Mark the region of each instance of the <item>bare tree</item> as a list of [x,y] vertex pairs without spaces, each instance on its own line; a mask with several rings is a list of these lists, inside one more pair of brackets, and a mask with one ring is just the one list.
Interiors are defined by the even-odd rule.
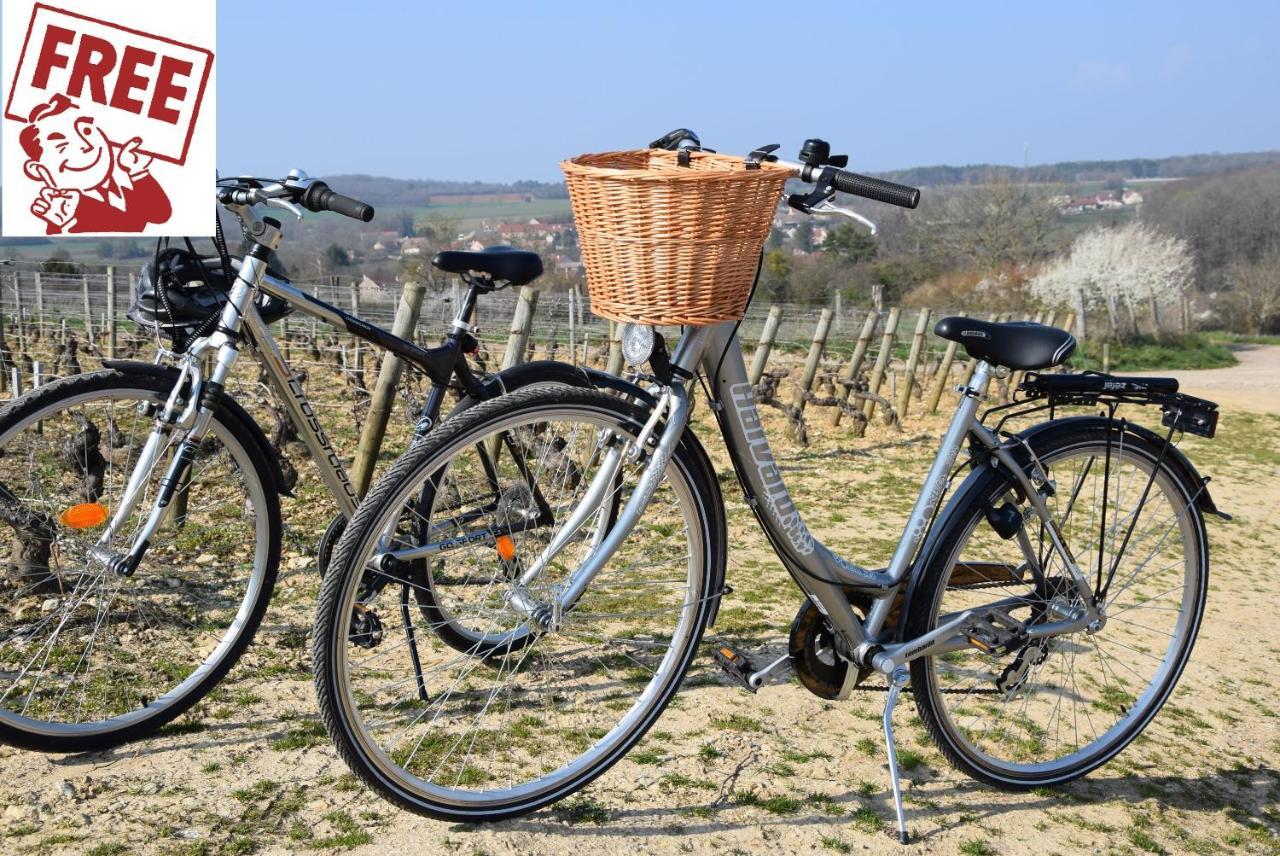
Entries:
[[1273,251],[1255,262],[1238,262],[1230,267],[1227,277],[1232,287],[1232,299],[1249,331],[1256,334],[1267,332],[1280,320],[1280,253]]

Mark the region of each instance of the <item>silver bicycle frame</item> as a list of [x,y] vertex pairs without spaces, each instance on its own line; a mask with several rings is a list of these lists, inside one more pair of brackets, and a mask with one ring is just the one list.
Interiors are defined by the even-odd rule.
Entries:
[[[155,427],[142,451],[120,503],[90,554],[111,567],[121,560],[107,547],[136,509],[152,470],[166,446],[164,439],[175,430],[185,430],[187,443],[201,440],[213,413],[200,406],[203,391],[209,384],[223,385],[238,357],[238,334],[243,330],[277,396],[319,470],[341,513],[350,519],[360,500],[297,378],[289,368],[270,331],[251,300],[257,290],[290,302],[300,311],[336,324],[342,320],[323,305],[289,284],[268,275],[266,263],[247,255],[231,288],[216,332],[193,343],[182,363],[182,375],[156,419]],[[138,555],[166,519],[170,505],[157,500],[129,547],[129,556]],[[180,401],[179,392],[187,381],[190,385],[186,403]],[[206,360],[214,365],[207,378],[204,374]]]
[[[268,326],[262,319],[251,298],[255,290],[291,303],[298,312],[320,318],[330,324],[341,326],[342,317],[328,311],[326,307],[290,284],[268,274],[265,265],[247,256],[242,264],[241,273],[229,295],[228,304],[223,314],[223,326],[234,333],[243,330],[272,388],[318,469],[322,480],[336,501],[340,512],[350,519],[359,503],[359,497],[337,453],[334,449],[299,381],[286,362]],[[225,351],[237,352],[233,341],[218,342],[220,356]],[[194,357],[199,357],[200,342],[192,348]],[[247,266],[251,269],[248,278],[244,273]]]
[[[786,567],[858,658],[875,646],[884,649],[871,660],[876,669],[887,674],[906,661],[968,644],[953,637],[969,616],[958,615],[926,637],[895,644],[880,637],[897,595],[908,578],[912,563],[946,490],[950,475],[966,437],[974,437],[1018,482],[1047,528],[1053,546],[1068,568],[1086,602],[1092,603],[1087,581],[1059,535],[1057,525],[1031,481],[996,435],[979,422],[977,412],[995,370],[980,360],[948,426],[888,567],[875,571],[848,562],[811,535],[785,485],[756,409],[734,323],[711,326],[703,340],[700,364],[705,375],[710,378],[723,437],[756,516]],[[877,600],[865,623],[855,614],[843,589],[847,586],[869,593]],[[1085,627],[1097,615],[1092,605],[1081,619],[1038,626],[1036,635],[1051,635]]]

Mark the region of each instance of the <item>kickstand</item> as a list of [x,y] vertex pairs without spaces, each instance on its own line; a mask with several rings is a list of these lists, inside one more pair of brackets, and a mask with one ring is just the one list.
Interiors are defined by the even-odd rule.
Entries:
[[410,611],[409,585],[405,583],[402,587],[400,599],[400,610],[416,680],[418,696],[421,702],[426,702],[430,700],[425,685],[419,654],[414,627]]
[[901,844],[908,844],[910,839],[907,831],[900,782],[900,773],[896,751],[892,720],[892,715],[901,691],[910,681],[910,675],[906,666],[899,666],[893,672],[883,715],[883,726],[886,742],[891,782],[898,827],[898,837]]

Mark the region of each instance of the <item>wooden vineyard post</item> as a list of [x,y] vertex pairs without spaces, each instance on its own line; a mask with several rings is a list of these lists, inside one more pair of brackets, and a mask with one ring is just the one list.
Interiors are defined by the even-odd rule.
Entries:
[[[889,311],[881,341],[881,346],[869,380],[868,393],[873,396],[877,395],[884,380],[889,361],[891,357],[895,334],[901,311],[896,307],[892,307]],[[876,402],[869,398],[865,403],[863,410],[865,419],[869,422],[874,412]],[[865,428],[866,421],[859,425],[859,437]]]
[[1111,370],[1111,347],[1109,342],[1104,342],[1102,348],[1102,372],[1105,374],[1110,374]]
[[950,372],[959,343],[951,340],[947,346],[928,394],[926,405],[926,412],[930,414],[936,413],[942,393],[947,383]]
[[898,417],[900,421],[904,420],[908,411],[915,378],[916,371],[924,345],[928,323],[932,314],[928,308],[920,310],[914,331],[903,382],[898,402]]
[[[372,397],[368,416],[362,429],[352,473],[352,482],[357,494],[363,498],[371,481],[375,464],[385,436],[386,428],[394,403],[394,397],[403,369],[403,360],[389,350],[384,355]],[[410,340],[416,327],[425,294],[425,284],[419,281],[407,281],[404,286],[393,322],[392,333],[401,339]]]
[[748,378],[749,384],[754,387],[763,375],[770,354],[775,342],[781,319],[782,307],[777,304],[772,304],[754,354]]
[[[852,390],[851,383],[855,381],[867,354],[870,342],[879,319],[878,313],[871,309],[865,319],[851,359],[842,377],[845,382],[839,385],[836,390],[836,397],[841,404],[847,402]],[[832,426],[840,426],[844,413],[844,409],[838,406],[832,417]]]
[[86,347],[91,347],[94,342],[92,313],[91,308],[89,278],[87,274],[82,277],[82,288],[84,315],[84,323],[86,342]]
[[1061,328],[1062,329],[1074,335],[1074,332],[1076,317],[1074,312],[1068,312],[1063,321]]
[[12,284],[15,297],[15,326],[16,346],[19,353],[27,353],[27,347],[24,320],[24,308],[22,298],[22,291],[19,272],[14,272],[12,276]]
[[5,322],[3,308],[2,292],[0,292],[0,393],[7,391],[9,377],[8,366],[11,361],[12,355],[5,339]]
[[[354,350],[352,366],[357,382],[357,388],[364,388],[364,370],[362,341],[354,337],[352,342]],[[350,286],[351,290],[350,295],[351,313],[358,318],[361,310],[360,283],[353,281]]]
[[107,354],[110,359],[116,358],[117,352],[116,286],[115,270],[112,265],[106,268],[106,294]]
[[513,318],[503,362],[502,369],[506,370],[519,364],[527,348],[538,298],[538,290],[528,285],[521,287],[515,313]]
[[812,388],[820,363],[833,317],[832,309],[824,308],[821,312],[812,341],[801,379],[793,397],[794,429],[798,434],[799,430],[808,395]]
[[45,324],[45,314],[44,297],[42,275],[40,271],[34,272],[34,285],[37,313],[37,320],[42,336]]

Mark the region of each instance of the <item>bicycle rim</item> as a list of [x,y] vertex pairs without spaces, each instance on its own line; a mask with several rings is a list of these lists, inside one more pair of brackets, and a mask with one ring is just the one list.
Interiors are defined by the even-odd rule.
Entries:
[[[535,406],[510,412],[484,405],[493,416],[476,429],[454,437],[401,480],[364,527],[361,543],[343,554],[344,591],[330,611],[335,624],[328,635],[342,725],[372,782],[412,808],[446,816],[475,818],[526,811],[572,792],[618,759],[648,728],[679,684],[700,634],[708,595],[704,524],[696,494],[678,463],[669,466],[666,479],[635,531],[554,631],[532,635],[529,618],[507,604],[512,572],[489,539],[468,540],[484,530],[510,536],[519,568],[529,568],[583,496],[601,460],[600,439],[626,439],[637,431],[608,406],[538,406],[534,395]],[[469,542],[442,554],[454,571],[454,590],[473,589],[472,596],[451,601],[447,621],[467,624],[478,640],[521,639],[498,649],[478,641],[466,652],[441,639],[421,613],[412,613],[420,668],[414,669],[408,641],[389,642],[393,623],[403,620],[405,591],[416,597],[417,586],[407,577],[392,578],[373,602],[357,603],[371,556],[386,547],[379,533],[409,531],[403,522],[425,479],[437,478],[446,466],[458,493],[447,503],[438,503],[429,528],[439,543]],[[603,516],[595,515],[527,590],[544,603],[594,546]],[[366,649],[354,623],[363,608],[379,615],[384,636],[380,646]],[[491,463],[499,478],[484,473],[478,454],[500,435],[509,441]],[[628,492],[641,468],[628,464],[610,490]]]
[[[0,581],[0,609],[8,619],[0,638],[0,724],[23,734],[52,741],[100,738],[139,727],[148,721],[165,721],[187,706],[233,661],[256,625],[258,604],[268,595],[271,534],[266,490],[250,453],[221,420],[214,419],[191,468],[181,522],[174,516],[157,532],[139,569],[129,578],[113,573],[88,555],[102,527],[73,528],[61,519],[68,508],[93,503],[113,513],[164,397],[158,390],[122,389],[93,391],[62,398],[32,413],[0,437],[0,480],[14,495],[22,511],[51,523],[52,539],[45,548],[20,527],[6,526],[15,537],[15,550]],[[147,514],[174,447],[172,441],[148,481],[136,509],[108,549],[124,552]]]

